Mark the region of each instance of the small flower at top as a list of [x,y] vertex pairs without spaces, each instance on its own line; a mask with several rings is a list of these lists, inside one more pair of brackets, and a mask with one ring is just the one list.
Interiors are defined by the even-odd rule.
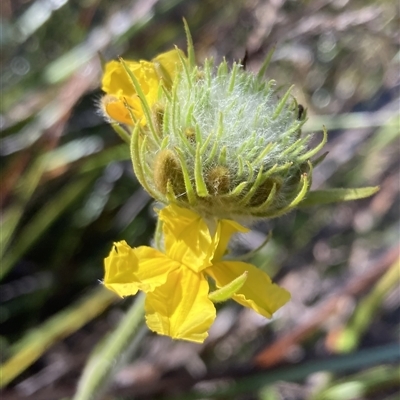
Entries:
[[159,90],[161,83],[165,86],[170,87],[171,83],[175,77],[176,72],[182,68],[181,59],[185,59],[183,53],[177,49],[172,50],[161,54],[149,62],[144,60],[136,61],[111,61],[106,64],[102,80],[102,89],[106,94],[101,101],[101,106],[105,116],[111,120],[127,125],[134,125],[136,121],[140,121],[145,125],[145,116],[140,98],[131,79],[126,70],[127,69],[133,74],[139,84],[147,103],[150,107],[156,103],[159,95]]
[[[203,342],[208,335],[208,331],[216,316],[216,311],[210,293],[208,278],[212,279],[217,287],[229,292],[229,297],[244,306],[251,308],[260,314],[268,318],[290,299],[290,294],[284,289],[272,283],[267,274],[250,264],[237,261],[226,261],[222,259],[232,234],[239,232],[247,232],[246,228],[231,220],[218,220],[213,235],[203,217],[191,211],[172,204],[159,212],[159,217],[163,224],[165,253],[146,246],[132,248],[124,241],[116,243],[105,261],[105,271],[104,286],[121,296],[135,295],[140,289],[146,293],[145,309],[147,326],[153,331],[177,339],[182,339],[195,342]],[[243,277],[239,285],[232,285],[239,277]]]

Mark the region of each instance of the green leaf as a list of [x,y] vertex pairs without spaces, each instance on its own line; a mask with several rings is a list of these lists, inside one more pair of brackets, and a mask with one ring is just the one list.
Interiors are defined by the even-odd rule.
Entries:
[[348,201],[360,199],[372,196],[374,194],[379,191],[379,186],[374,187],[354,188],[330,189],[324,190],[312,191],[308,193],[306,198],[299,203],[298,207],[307,207],[322,204],[328,204],[338,202]]

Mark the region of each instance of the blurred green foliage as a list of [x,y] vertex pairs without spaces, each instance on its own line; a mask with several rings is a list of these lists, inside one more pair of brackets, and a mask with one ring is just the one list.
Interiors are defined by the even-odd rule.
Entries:
[[[314,172],[314,188],[381,185],[381,191],[372,199],[299,211],[280,219],[256,225],[249,239],[238,238],[236,251],[255,249],[273,227],[273,239],[257,257],[257,265],[262,265],[293,293],[293,302],[268,326],[229,303],[220,309],[220,333],[213,333],[204,347],[194,348],[165,341],[148,334],[136,356],[115,372],[115,381],[108,398],[145,399],[179,395],[189,398],[267,399],[390,399],[398,389],[398,345],[400,331],[398,287],[399,195],[399,59],[398,46],[399,11],[397,1],[267,1],[255,0],[223,2],[191,0],[145,0],[112,2],[108,0],[3,0],[1,6],[1,91],[0,114],[1,196],[2,201],[0,314],[1,330],[2,385],[10,383],[2,398],[56,399],[71,396],[89,353],[115,325],[127,303],[118,302],[98,284],[103,274],[102,262],[115,240],[126,239],[132,246],[149,243],[154,229],[153,205],[133,176],[128,149],[97,112],[101,68],[98,52],[107,60],[121,54],[128,58],[151,58],[175,44],[184,49],[183,15],[190,24],[199,61],[206,57],[242,59],[246,49],[249,55],[247,69],[257,71],[268,49],[277,46],[268,74],[284,87],[295,82],[297,100],[308,108],[309,121],[305,130],[321,130],[325,124],[330,132],[327,158]],[[243,366],[254,365],[254,356],[306,324],[309,316],[321,315],[307,333],[292,340],[290,349],[259,376]],[[317,314],[329,297],[337,301],[329,314]],[[341,338],[359,326],[350,346],[341,347]],[[352,350],[351,355],[331,359],[329,354]],[[146,376],[137,373],[143,365],[150,369]],[[365,355],[380,355],[366,363]],[[367,316],[360,325],[357,321],[360,315]],[[381,278],[391,266],[394,272]]]

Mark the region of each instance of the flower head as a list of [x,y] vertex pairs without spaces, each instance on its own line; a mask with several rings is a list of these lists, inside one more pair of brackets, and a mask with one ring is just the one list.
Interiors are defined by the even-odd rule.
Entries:
[[[116,243],[105,261],[105,286],[121,296],[134,295],[140,290],[146,293],[146,321],[150,329],[160,334],[196,342],[203,342],[216,315],[214,303],[230,298],[268,318],[290,299],[289,293],[273,283],[265,273],[248,263],[223,260],[231,235],[247,231],[235,220],[277,217],[286,213],[301,203],[309,205],[367,197],[376,192],[378,188],[346,189],[310,192],[312,170],[325,156],[313,159],[328,139],[324,129],[322,141],[315,148],[309,148],[311,135],[302,135],[301,129],[307,114],[291,95],[291,86],[284,94],[276,89],[274,80],[265,81],[264,76],[270,57],[265,61],[258,74],[251,73],[235,62],[230,68],[225,60],[217,66],[209,59],[201,66],[196,66],[193,46],[188,28],[185,24],[188,41],[188,58],[178,49],[162,54],[151,61],[112,61],[106,65],[102,86],[106,94],[102,101],[102,108],[109,120],[124,124],[124,129],[112,124],[122,138],[130,143],[132,163],[137,178],[147,192],[166,207],[159,212],[163,231],[164,251],[145,246],[132,248],[124,241]],[[218,288],[210,294],[209,279]]]
[[180,63],[169,90],[162,90],[157,97],[157,108],[151,96],[147,96],[147,86],[141,83],[140,75],[134,72],[135,88],[143,87],[143,94],[139,99],[143,109],[147,110],[151,123],[145,126],[136,123],[131,135],[131,151],[134,170],[141,184],[155,199],[165,204],[172,203],[192,210],[206,218],[210,217],[239,220],[280,216],[294,208],[304,199],[310,188],[312,172],[312,158],[322,147],[326,140],[325,131],[321,143],[313,149],[307,148],[312,135],[301,136],[301,128],[305,121],[306,113],[300,113],[296,100],[290,95],[291,87],[279,99],[279,93],[274,89],[275,81],[266,82],[261,74],[255,74],[244,70],[241,65],[234,63],[230,69],[225,61],[216,67],[210,59],[200,68],[181,56]]
[[160,211],[159,216],[163,223],[165,253],[146,246],[131,248],[124,241],[116,243],[105,261],[105,274],[104,285],[121,296],[135,295],[140,289],[146,293],[146,321],[149,328],[157,333],[170,336],[176,339],[183,339],[196,342],[203,342],[208,335],[208,331],[216,316],[214,304],[210,299],[208,278],[212,278],[218,288],[226,287],[239,276],[246,274],[248,279],[232,294],[232,299],[268,318],[289,300],[290,296],[287,291],[272,283],[268,275],[251,264],[235,261],[226,261],[222,259],[232,234],[248,230],[231,220],[219,220],[216,225],[214,234],[211,234],[206,222],[200,215],[172,204]]

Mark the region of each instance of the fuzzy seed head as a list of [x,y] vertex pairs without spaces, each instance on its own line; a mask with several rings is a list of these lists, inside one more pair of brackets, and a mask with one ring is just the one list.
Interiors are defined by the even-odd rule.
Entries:
[[[202,68],[191,67],[181,58],[180,72],[176,74],[170,90],[159,91],[158,101],[150,108],[153,124],[138,127],[140,134],[132,136],[132,147],[141,148],[132,154],[140,154],[140,163],[133,161],[138,176],[146,181],[141,184],[158,200],[167,204],[172,202],[192,210],[205,217],[237,219],[276,217],[288,212],[298,204],[308,192],[311,180],[312,164],[310,160],[323,146],[326,135],[320,145],[313,149],[307,148],[312,135],[302,136],[301,127],[305,121],[305,112],[300,113],[298,104],[290,93],[291,87],[285,92],[275,91],[275,82],[271,80],[267,82],[259,76],[244,70],[238,63],[229,68],[225,60],[215,68],[212,61],[206,61]],[[143,136],[148,138],[144,146],[138,139]]]

